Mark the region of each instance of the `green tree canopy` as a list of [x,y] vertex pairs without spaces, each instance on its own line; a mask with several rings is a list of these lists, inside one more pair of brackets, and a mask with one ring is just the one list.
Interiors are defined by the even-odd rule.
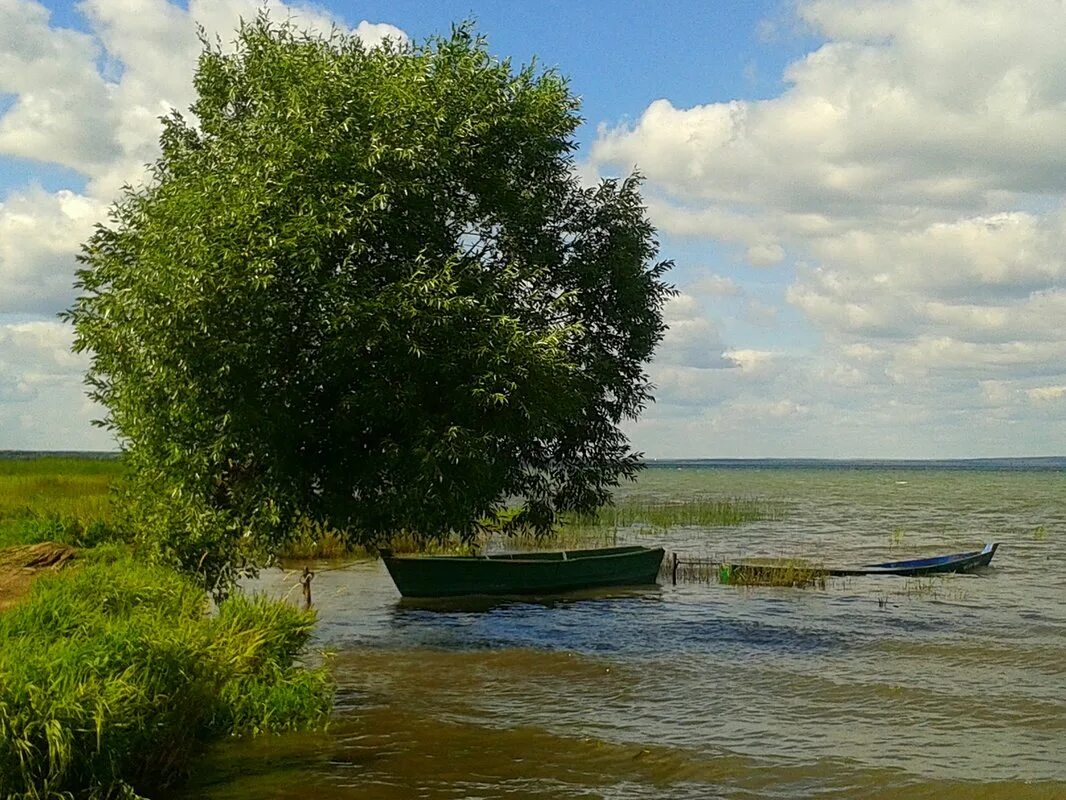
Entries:
[[146,185],[128,189],[82,250],[78,299],[68,314],[76,329],[76,349],[92,353],[88,383],[124,447],[131,472],[128,501],[146,538],[165,557],[216,582],[230,578],[239,553],[272,553],[300,517],[351,530],[374,542],[402,529],[420,536],[470,535],[506,503],[522,506],[514,524],[545,530],[560,510],[591,510],[640,465],[618,425],[638,414],[651,397],[644,366],[663,334],[662,302],[671,293],[635,177],[583,188],[573,167],[578,102],[560,75],[495,59],[467,25],[421,44],[390,43],[371,49],[347,33],[309,34],[262,17],[241,27],[233,50],[206,43],[197,68],[191,120],[175,112],[164,120],[161,154]]

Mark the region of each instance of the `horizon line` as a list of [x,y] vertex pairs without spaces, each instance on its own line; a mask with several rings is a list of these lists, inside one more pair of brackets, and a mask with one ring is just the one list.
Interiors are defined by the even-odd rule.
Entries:
[[[1066,460],[1066,453],[1057,455],[999,456],[933,457],[826,456],[742,456],[738,457],[708,456],[642,456],[642,462],[838,462],[852,463],[873,462],[885,463],[898,462],[927,463],[950,462],[1029,461],[1041,461]],[[28,456],[33,455],[72,455],[119,456],[123,452],[119,450],[38,449],[0,448],[0,457],[14,455]]]

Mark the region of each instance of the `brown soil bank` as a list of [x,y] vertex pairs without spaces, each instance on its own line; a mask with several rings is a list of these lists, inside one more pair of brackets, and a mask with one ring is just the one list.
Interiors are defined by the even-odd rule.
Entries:
[[75,557],[76,550],[68,546],[47,542],[0,549],[0,611],[12,606],[26,594],[34,578],[46,570],[57,570]]

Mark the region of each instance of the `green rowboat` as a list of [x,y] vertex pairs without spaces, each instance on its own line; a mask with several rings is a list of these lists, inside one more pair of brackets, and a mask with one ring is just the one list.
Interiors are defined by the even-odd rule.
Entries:
[[649,548],[641,546],[620,547],[548,552],[506,553],[478,556],[397,556],[382,550],[383,560],[397,588],[404,597],[446,597],[472,595],[544,595],[596,587],[638,585],[655,583],[664,553],[663,548]]

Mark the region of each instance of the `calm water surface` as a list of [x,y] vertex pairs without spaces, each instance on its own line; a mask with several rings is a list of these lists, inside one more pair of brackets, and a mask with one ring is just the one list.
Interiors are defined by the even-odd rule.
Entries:
[[[209,753],[182,798],[424,798],[1066,798],[1066,483],[1063,473],[908,469],[654,469],[625,493],[649,497],[758,497],[782,503],[784,518],[735,528],[690,528],[646,537],[633,530],[621,537],[701,556],[790,555],[848,564],[975,548],[986,541],[1003,542],[991,568],[980,575],[917,579],[883,577],[835,579],[824,589],[741,588],[700,583],[574,596],[553,601],[426,605],[401,601],[380,561],[320,572],[314,583],[321,646],[332,651],[340,693],[329,731],[226,744]],[[275,571],[262,576],[259,588],[296,597],[294,575]]]

